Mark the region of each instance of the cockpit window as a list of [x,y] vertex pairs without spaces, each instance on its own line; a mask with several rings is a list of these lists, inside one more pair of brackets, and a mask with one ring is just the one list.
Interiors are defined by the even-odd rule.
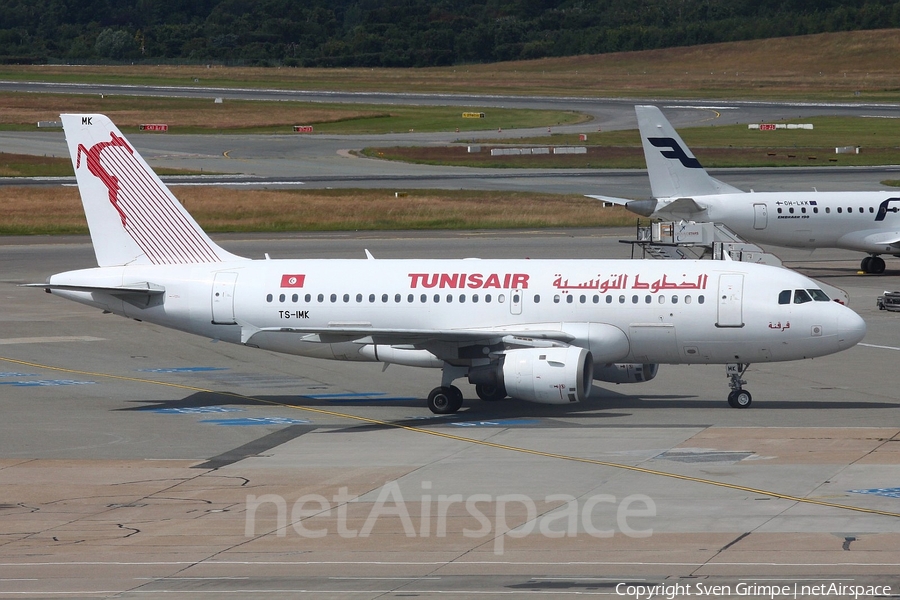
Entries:
[[791,300],[792,292],[791,290],[784,290],[779,293],[778,300],[778,304],[790,304]]
[[813,288],[807,290],[815,301],[827,302],[831,300],[826,293],[820,289]]
[[794,297],[794,304],[800,304],[812,301],[812,299],[810,295],[807,291],[802,289],[797,289],[799,290],[795,290]]

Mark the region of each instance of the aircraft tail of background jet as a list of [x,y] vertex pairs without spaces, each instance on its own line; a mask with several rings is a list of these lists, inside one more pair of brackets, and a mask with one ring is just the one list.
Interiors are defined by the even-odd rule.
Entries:
[[656,106],[639,105],[635,108],[651,185],[653,198],[681,198],[728,193],[741,193],[742,191],[710,176],[697,160],[672,126]]
[[63,114],[61,117],[98,264],[102,267],[135,264],[181,264],[222,262],[241,258],[226,252],[212,241],[133,147],[125,139],[109,118],[100,114]]

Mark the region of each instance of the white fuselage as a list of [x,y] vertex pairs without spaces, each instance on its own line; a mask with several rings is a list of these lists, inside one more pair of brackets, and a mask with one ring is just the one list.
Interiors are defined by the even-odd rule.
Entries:
[[[113,287],[147,282],[165,289],[165,293],[145,307],[100,291],[52,290],[55,294],[129,317],[225,341],[301,355],[342,360],[373,360],[373,346],[391,347],[391,335],[409,331],[411,341],[421,332],[485,331],[485,338],[509,331],[561,332],[569,335],[569,343],[590,349],[595,363],[746,363],[802,359],[834,353],[855,344],[866,330],[861,318],[849,309],[831,301],[779,304],[780,291],[817,288],[814,281],[791,271],[735,262],[687,261],[539,260],[244,260],[228,263],[93,268],[54,275],[48,282],[55,285]],[[423,333],[421,346],[408,342],[393,351],[432,349]],[[460,350],[459,362],[471,364],[470,355]],[[441,362],[422,360],[422,366],[441,366]]]
[[676,198],[658,200],[656,216],[669,219],[673,217],[722,223],[747,241],[796,248],[838,248],[877,254],[900,254],[900,191],[894,192],[769,192],[694,196],[695,202],[707,209],[703,214],[666,212],[662,209]]

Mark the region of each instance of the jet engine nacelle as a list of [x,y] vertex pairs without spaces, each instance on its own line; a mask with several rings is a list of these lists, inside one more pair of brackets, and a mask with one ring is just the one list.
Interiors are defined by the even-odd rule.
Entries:
[[555,348],[532,348],[506,351],[500,372],[503,384],[509,396],[528,401],[550,404],[564,404],[586,400],[590,392],[593,376],[593,361],[589,350],[576,346]]
[[619,384],[622,383],[637,383],[652,380],[657,375],[659,364],[645,364],[625,363],[623,364],[607,364],[602,367],[594,369],[593,377],[597,380]]

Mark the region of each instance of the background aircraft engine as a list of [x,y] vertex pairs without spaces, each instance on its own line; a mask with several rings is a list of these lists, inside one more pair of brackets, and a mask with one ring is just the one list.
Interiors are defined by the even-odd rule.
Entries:
[[593,361],[589,350],[576,346],[556,348],[536,348],[511,350],[506,352],[501,369],[503,383],[509,396],[523,400],[549,404],[564,404],[586,400],[590,392],[593,375]]
[[594,370],[593,378],[597,380],[619,384],[622,383],[637,383],[647,381],[654,379],[657,374],[659,365],[657,364],[644,364],[627,363],[623,364],[608,364]]

